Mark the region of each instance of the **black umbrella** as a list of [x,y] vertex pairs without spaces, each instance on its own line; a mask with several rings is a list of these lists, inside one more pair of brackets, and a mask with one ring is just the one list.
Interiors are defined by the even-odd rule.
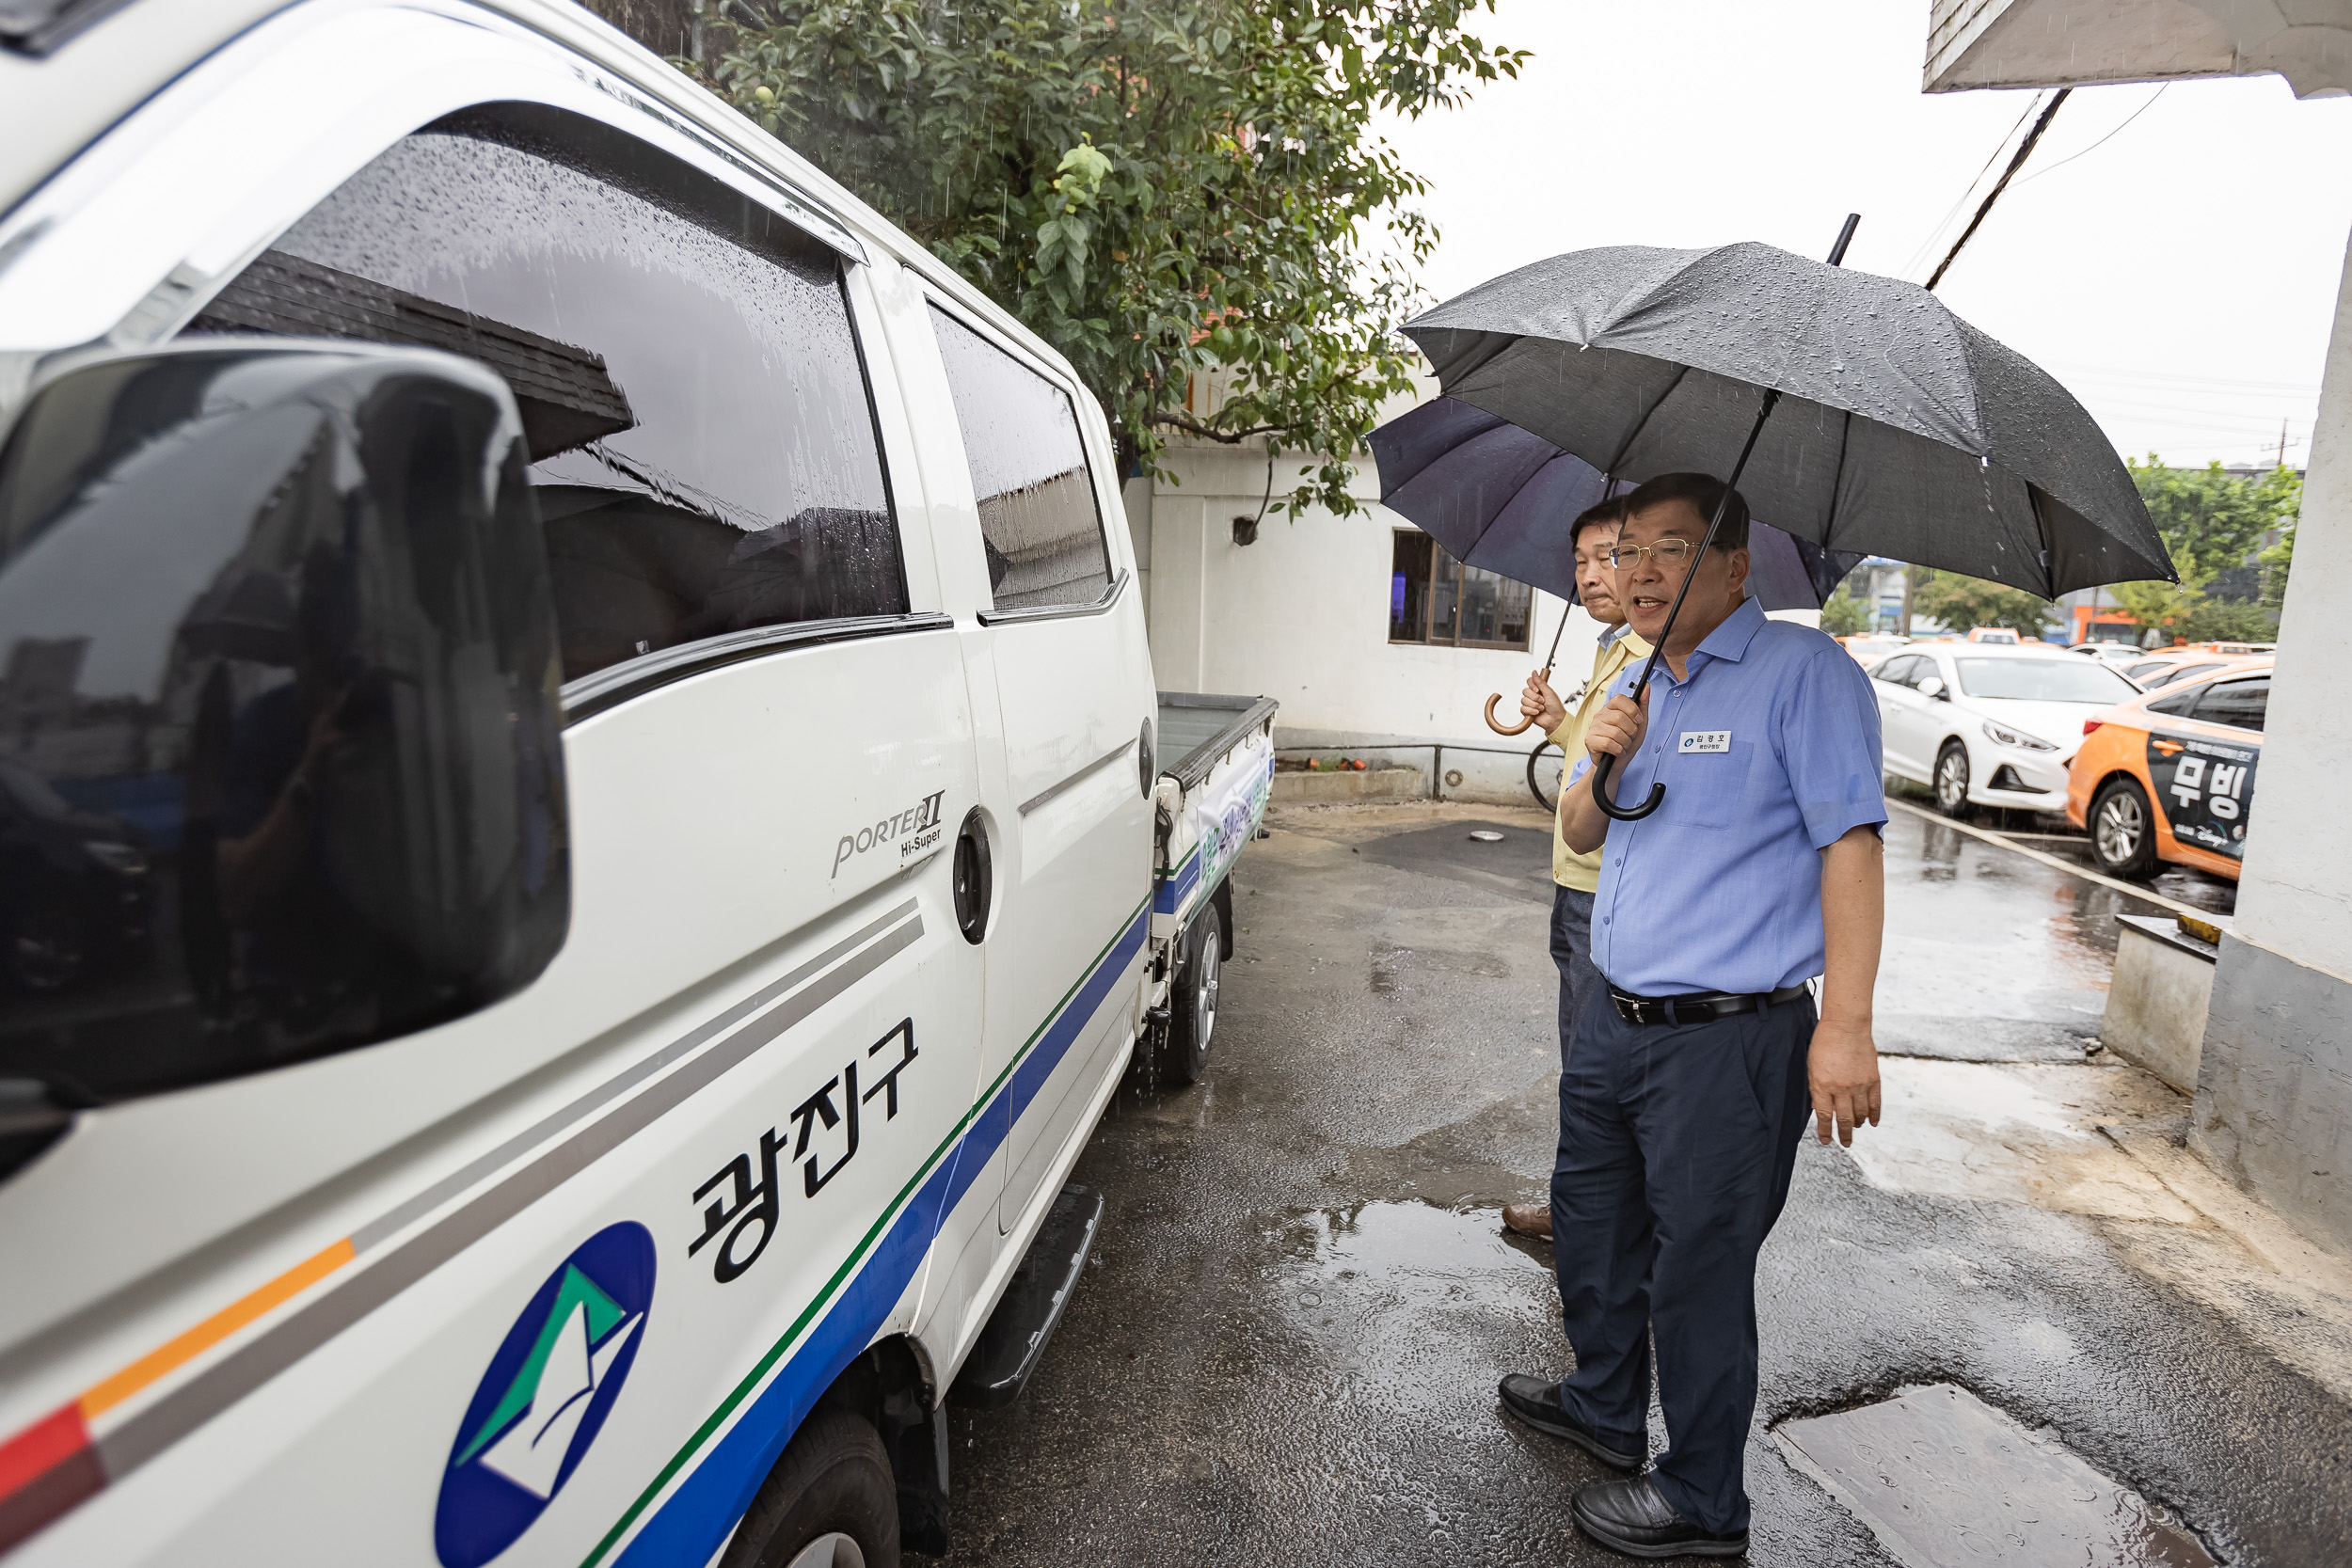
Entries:
[[[1680,470],[1715,471],[1725,451],[1738,452],[1728,481],[1780,529],[1831,550],[1881,554],[2010,584],[2047,597],[2097,583],[2177,577],[2126,469],[2087,412],[2046,372],[1962,321],[1921,287],[1838,267],[1858,218],[1850,217],[1827,265],[1755,243],[1692,250],[1622,245],[1568,253],[1497,278],[1413,320],[1405,329],[1433,363],[1445,393],[1526,429],[1606,472],[1633,480]],[[1663,798],[1662,784],[1633,809],[1608,800],[1608,758],[1593,770],[1596,800],[1621,820],[1647,816]],[[1634,691],[1638,701],[1664,647],[1663,634]]]
[[[1578,599],[1567,526],[1579,515],[1606,497],[1630,491],[1631,482],[1607,479],[1598,469],[1524,429],[1467,403],[1438,397],[1375,429],[1368,438],[1381,480],[1381,502],[1431,534],[1454,559],[1533,586],[1572,604]],[[1817,545],[1758,522],[1751,528],[1749,590],[1765,610],[1818,610],[1862,556],[1857,552],[1825,552]],[[1506,727],[1494,718],[1499,693],[1486,703],[1486,721],[1500,735],[1521,734],[1532,721]],[[1566,621],[1565,610],[1544,669],[1551,670]]]

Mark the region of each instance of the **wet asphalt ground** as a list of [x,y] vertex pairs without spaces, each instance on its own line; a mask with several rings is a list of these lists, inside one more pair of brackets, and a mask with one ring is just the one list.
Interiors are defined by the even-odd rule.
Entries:
[[[1546,951],[1549,821],[1533,811],[1423,804],[1279,812],[1236,869],[1238,939],[1206,1084],[1172,1092],[1132,1073],[1074,1173],[1108,1205],[1095,1256],[1038,1374],[1017,1405],[952,1415],[955,1564],[1123,1562],[1545,1564],[1622,1562],[1573,1531],[1568,1495],[1608,1473],[1572,1449],[1505,1420],[1493,1395],[1502,1372],[1568,1370],[1547,1245],[1505,1239],[1498,1208],[1544,1192],[1555,1136],[1555,973]],[[1874,1185],[1851,1156],[1806,1138],[1788,1207],[1760,1262],[1761,1395],[1749,1451],[1753,1562],[1806,1566],[1897,1562],[1836,1498],[1785,1460],[1769,1429],[1934,1383],[1958,1385],[2169,1512],[2225,1563],[2298,1565],[2352,1560],[2352,1424],[2344,1406],[2221,1317],[2123,1259],[2132,1221]],[[2153,912],[2139,901],[1899,811],[1888,830],[1889,920],[1877,1017],[1883,1050],[1947,1059],[2080,1065],[2096,1032],[2119,912]],[[1500,845],[1472,843],[1473,826],[1503,831]]]

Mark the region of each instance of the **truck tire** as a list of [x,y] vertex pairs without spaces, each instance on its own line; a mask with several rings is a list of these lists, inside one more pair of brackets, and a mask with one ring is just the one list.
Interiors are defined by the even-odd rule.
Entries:
[[722,1560],[722,1568],[899,1568],[899,1532],[897,1490],[886,1449],[872,1425],[851,1412],[835,1409],[813,1413],[787,1445],[753,1500]]
[[2108,876],[2130,880],[2148,880],[2158,868],[2153,815],[2146,794],[2136,781],[2125,776],[2108,779],[2096,793],[2086,820],[2094,862]]
[[1221,915],[1216,899],[1205,902],[1185,937],[1186,957],[1177,975],[1167,1041],[1162,1054],[1164,1081],[1180,1087],[1198,1084],[1205,1074],[1217,1012],[1224,942]]

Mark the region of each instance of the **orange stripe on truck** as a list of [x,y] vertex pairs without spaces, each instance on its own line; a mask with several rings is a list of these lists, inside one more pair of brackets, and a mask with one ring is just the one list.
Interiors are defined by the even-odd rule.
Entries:
[[77,1402],[81,1416],[86,1421],[119,1404],[318,1281],[353,1260],[356,1254],[351,1239],[344,1237],[86,1391]]

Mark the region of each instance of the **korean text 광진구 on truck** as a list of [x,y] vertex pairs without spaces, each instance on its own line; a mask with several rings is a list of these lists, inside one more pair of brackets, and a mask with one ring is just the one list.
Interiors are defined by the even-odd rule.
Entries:
[[27,0],[0,18],[0,1555],[29,1563],[877,1564],[947,1542],[946,1398],[1009,1399],[1034,1366],[1101,1211],[1066,1178],[1140,1043],[1181,1081],[1200,1071],[1232,927],[1224,877],[1264,810],[1272,705],[1156,694],[1105,420],[1064,361],[902,234],[653,55],[559,0]]

